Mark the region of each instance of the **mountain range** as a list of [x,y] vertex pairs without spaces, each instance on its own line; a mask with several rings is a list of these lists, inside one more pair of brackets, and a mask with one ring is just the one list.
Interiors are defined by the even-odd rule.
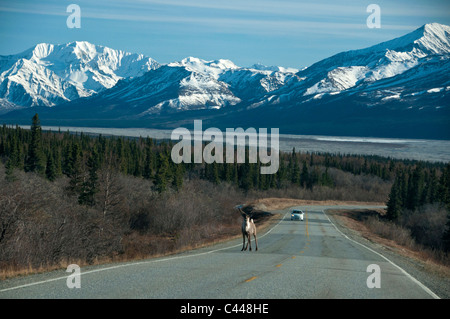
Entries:
[[46,106],[50,107],[83,97],[88,97],[115,86],[120,79],[138,77],[150,70],[156,69],[160,66],[156,61],[140,54],[133,54],[96,45],[86,42],[73,42],[62,45],[57,45],[41,43],[19,54],[0,57],[0,97],[10,103],[23,107]]
[[431,22],[401,37],[363,49],[343,52],[330,57],[301,70],[274,66],[268,67],[258,64],[241,68],[231,61],[223,59],[208,61],[192,57],[166,64],[160,64],[151,58],[84,42],[75,42],[59,45],[41,43],[19,54],[0,57],[0,121],[7,123],[28,123],[33,113],[39,113],[43,124],[69,126],[132,127],[172,128],[192,125],[194,119],[203,119],[205,125],[219,127],[279,127],[280,133],[449,139],[450,132],[450,26]]

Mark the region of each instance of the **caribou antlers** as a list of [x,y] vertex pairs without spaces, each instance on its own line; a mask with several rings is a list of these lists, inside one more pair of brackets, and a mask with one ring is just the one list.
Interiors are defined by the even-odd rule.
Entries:
[[[243,218],[242,226],[243,244],[241,251],[247,250],[248,246],[250,252],[252,250],[251,245],[251,235],[255,236],[254,237],[256,248],[256,252],[258,249],[256,233],[256,227],[251,217],[253,216],[246,213],[241,209],[242,205],[241,206],[237,206],[237,208],[240,212]],[[247,245],[245,243],[245,239],[247,236]]]

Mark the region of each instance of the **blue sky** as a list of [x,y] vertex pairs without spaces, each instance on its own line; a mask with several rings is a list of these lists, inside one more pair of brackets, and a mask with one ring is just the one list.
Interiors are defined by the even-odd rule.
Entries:
[[[325,0],[319,1],[285,0],[132,0],[125,1],[111,0],[86,1],[82,0],[0,0],[0,55],[19,53],[41,42],[58,44],[82,40],[116,49],[145,54],[162,63],[177,61],[189,56],[210,60],[222,58],[231,60],[239,66],[249,66],[255,63],[301,68],[339,52],[362,48],[406,34],[426,23],[436,22],[450,25],[450,0],[368,0]],[[81,29],[69,29],[65,23],[69,15],[66,11],[67,6],[73,3],[81,7]],[[370,13],[365,12],[370,3],[378,4],[381,9],[381,29],[369,29],[365,23]]]

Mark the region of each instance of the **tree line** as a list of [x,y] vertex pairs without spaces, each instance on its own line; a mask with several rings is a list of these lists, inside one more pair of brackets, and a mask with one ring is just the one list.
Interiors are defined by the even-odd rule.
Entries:
[[431,204],[438,203],[450,209],[450,164],[447,164],[439,174],[435,168],[425,169],[420,163],[412,167],[404,167],[397,170],[387,203],[387,215],[388,219],[395,221],[399,219],[405,209],[413,211],[427,204]]
[[[6,165],[6,179],[14,180],[14,170],[18,169],[27,172],[34,172],[52,181],[62,176],[70,178],[68,190],[71,194],[78,196],[79,203],[85,205],[93,205],[94,196],[98,189],[98,171],[102,168],[107,168],[124,174],[151,180],[153,184],[153,190],[160,193],[170,190],[176,191],[182,188],[184,179],[201,178],[216,184],[224,182],[229,183],[245,191],[254,190],[283,189],[294,185],[311,190],[316,186],[334,187],[337,181],[330,174],[330,170],[333,168],[356,175],[366,175],[375,176],[385,181],[392,181],[398,172],[415,165],[414,161],[408,162],[376,156],[317,153],[299,153],[293,149],[291,153],[281,152],[279,171],[274,175],[260,175],[260,162],[255,163],[197,164],[174,163],[169,159],[173,141],[156,141],[150,138],[135,138],[95,136],[82,133],[59,132],[42,132],[38,113],[33,117],[30,131],[19,127],[0,127],[0,156]],[[432,173],[425,178],[435,178],[441,172],[442,164],[422,163],[423,168]],[[414,198],[414,201],[431,200]],[[433,195],[435,190],[430,190]]]
[[[440,170],[433,168],[426,168],[419,163],[412,167],[403,167],[396,170],[395,178],[390,191],[387,204],[386,218],[395,223],[408,225],[408,221],[419,214],[421,214],[420,220],[415,222],[413,226],[407,227],[412,230],[414,237],[422,239],[418,241],[427,241],[422,238],[426,237],[425,232],[429,232],[428,235],[430,237],[434,235],[427,227],[430,210],[434,212],[441,210],[447,211],[447,222],[443,225],[438,225],[434,227],[437,231],[439,239],[433,243],[431,248],[443,250],[447,252],[450,251],[450,164],[448,164]],[[416,229],[420,226],[420,230]]]

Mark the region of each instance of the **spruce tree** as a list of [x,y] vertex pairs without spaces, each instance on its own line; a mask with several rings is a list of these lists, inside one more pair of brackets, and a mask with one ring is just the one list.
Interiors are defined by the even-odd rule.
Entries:
[[243,190],[247,192],[248,191],[252,188],[253,184],[253,180],[252,175],[250,163],[246,162],[240,166],[240,171],[239,176],[240,186]]
[[320,185],[323,186],[333,187],[334,186],[334,182],[332,178],[328,173],[328,166],[322,174],[320,178]]
[[223,176],[223,180],[229,183],[233,182],[232,181],[233,175],[233,164],[229,163],[225,163],[224,165]]
[[56,176],[60,176],[62,175],[61,156],[61,152],[60,148],[57,148],[54,153],[53,158],[55,166]]
[[410,176],[408,188],[408,195],[406,204],[406,208],[413,210],[417,209],[420,205],[420,200],[421,200],[424,187],[424,175],[422,166],[418,164]]
[[273,184],[274,182],[274,188],[276,184],[276,187],[280,189],[282,186],[286,176],[286,167],[285,162],[283,158],[280,158],[279,168],[277,173],[276,174],[276,179],[275,177],[272,181]]
[[318,183],[320,174],[319,175],[319,170],[317,166],[312,170],[312,171],[308,179],[307,188],[311,189],[312,190],[314,185],[315,185]]
[[28,154],[25,167],[26,171],[35,172],[42,174],[45,172],[45,156],[43,152],[42,145],[42,132],[39,117],[37,112],[32,119],[31,132],[31,141],[29,147]]
[[6,163],[5,168],[6,169],[5,174],[5,180],[9,182],[12,182],[16,180],[16,178],[14,175],[14,166],[13,162],[11,158],[10,157]]
[[387,204],[387,209],[386,216],[389,220],[393,221],[397,221],[399,218],[401,214],[402,208],[402,201],[400,195],[399,181],[396,179],[392,187],[390,192],[389,197]]
[[151,150],[150,146],[147,146],[145,150],[146,152],[144,167],[143,172],[143,177],[146,179],[150,179],[152,176],[152,157]]
[[402,171],[399,171],[398,180],[399,180],[398,184],[399,192],[399,196],[401,200],[401,205],[403,208],[407,206],[406,205],[408,194],[408,181],[409,179],[407,174],[404,170],[400,170]]
[[95,204],[95,195],[98,191],[98,176],[97,172],[100,166],[98,153],[95,148],[91,154],[87,161],[86,165],[88,169],[89,174],[87,179],[82,183],[80,194],[78,198],[79,203],[83,205],[94,206]]
[[45,174],[48,180],[53,181],[57,178],[57,175],[56,166],[54,162],[53,156],[50,154],[47,159],[47,162]]
[[300,169],[299,164],[295,157],[294,157],[293,161],[294,161],[292,173],[291,177],[291,181],[293,184],[297,184],[300,185],[301,178],[300,173]]
[[167,190],[167,183],[168,177],[169,163],[167,157],[161,152],[159,153],[158,168],[155,177],[153,189],[160,193],[161,193]]
[[442,238],[443,248],[445,252],[450,252],[450,209],[447,213],[447,217],[446,228],[443,234]]
[[219,166],[216,162],[212,162],[214,163],[210,164],[209,176],[209,180],[215,184],[217,185],[220,183]]
[[64,146],[63,160],[62,163],[62,173],[69,177],[70,177],[73,171],[73,166],[72,149],[72,145],[68,143]]
[[173,175],[172,185],[174,189],[178,191],[181,190],[183,182],[184,172],[184,168],[182,164],[175,164],[175,171]]
[[239,176],[238,167],[237,163],[234,163],[233,166],[233,184],[238,187],[239,185]]
[[439,182],[438,193],[438,197],[440,202],[445,205],[450,209],[450,164],[447,164],[443,171]]
[[428,203],[433,203],[437,201],[438,199],[438,189],[439,185],[438,180],[436,174],[436,169],[433,168],[430,173],[428,185],[428,200],[427,198]]
[[305,188],[306,187],[310,187],[308,186],[309,182],[309,175],[308,168],[306,162],[307,161],[304,161],[300,177],[300,185]]
[[71,161],[69,165],[70,169],[69,179],[70,177],[69,186],[69,190],[77,195],[81,192],[81,188],[83,183],[83,155],[80,146],[77,142],[73,142],[71,149]]

